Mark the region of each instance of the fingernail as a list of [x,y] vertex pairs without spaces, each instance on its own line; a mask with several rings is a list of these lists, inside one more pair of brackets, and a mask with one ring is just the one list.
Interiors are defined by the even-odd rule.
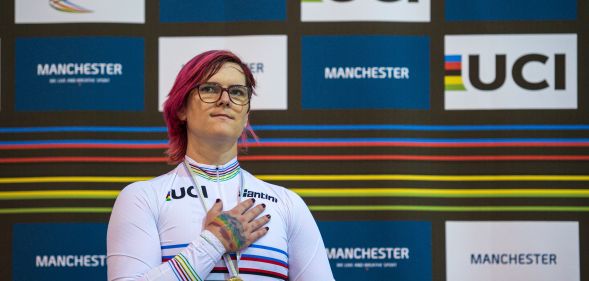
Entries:
[[222,200],[219,198],[218,198],[216,199],[216,203],[218,203]]
[[265,216],[269,219],[272,217],[270,216],[272,215],[268,214]]
[[263,208],[266,208],[266,205],[263,203],[261,204]]
[[252,203],[255,203],[255,199],[253,197],[252,199]]

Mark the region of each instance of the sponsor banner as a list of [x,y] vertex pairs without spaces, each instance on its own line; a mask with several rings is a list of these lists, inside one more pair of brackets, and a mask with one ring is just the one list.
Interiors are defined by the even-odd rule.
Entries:
[[72,224],[64,223],[40,223],[36,224],[14,224],[13,229],[13,236],[12,275],[14,280],[106,280],[106,235],[107,225],[103,223],[96,224],[84,223]]
[[467,1],[459,0],[445,0],[445,12],[446,20],[451,21],[459,21],[508,20],[575,20],[577,13],[577,0],[520,0],[516,1],[508,0],[496,0],[492,1],[484,0],[471,0]]
[[73,23],[96,22],[129,23],[145,23],[145,0],[127,0],[123,1],[115,0],[14,0],[15,10],[15,23]]
[[301,21],[380,21],[403,22],[430,22],[430,0],[334,0],[301,0]]
[[256,94],[252,99],[251,106],[252,110],[287,110],[287,35],[257,35],[255,36],[227,36],[205,37],[163,37],[159,39],[159,110],[163,111],[163,104],[173,85],[177,75],[184,63],[201,53],[209,50],[218,49],[230,50],[242,59],[251,69],[256,80],[257,86],[255,90]]
[[547,281],[559,280],[576,281],[580,280],[579,255],[579,222],[508,221],[479,222],[449,221],[446,224],[446,249],[447,281],[461,281],[524,280]]
[[429,109],[430,81],[430,69],[429,62],[430,42],[429,37],[421,36],[303,36],[302,41],[302,109]]
[[142,38],[102,37],[81,37],[77,38],[16,38],[16,84],[15,88],[16,111],[61,111],[84,110],[133,111],[142,111],[144,107],[144,42]]
[[445,35],[445,110],[500,109],[577,109],[577,34],[514,34],[512,35]]
[[224,22],[247,21],[284,21],[286,17],[286,0],[258,0],[254,1],[232,0],[160,0],[160,22]]
[[382,280],[419,281],[432,280],[432,261],[431,222],[403,221],[347,221],[345,222],[318,222],[326,248],[327,253],[335,279],[339,281],[352,280]]

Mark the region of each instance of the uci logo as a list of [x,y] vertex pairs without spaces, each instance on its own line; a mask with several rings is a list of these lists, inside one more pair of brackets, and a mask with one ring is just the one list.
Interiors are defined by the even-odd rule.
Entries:
[[577,34],[476,34],[474,35],[446,35],[444,42],[445,47],[444,78],[444,106],[445,110],[505,109],[509,110],[530,109],[576,109],[578,104],[577,77]]
[[[187,195],[194,198],[198,198],[198,193],[195,189],[193,185],[188,187],[189,188],[181,187],[178,189],[173,189],[167,193],[166,200],[167,201],[171,201],[171,199],[181,199],[185,197]],[[204,197],[204,198],[208,198],[208,196],[207,191],[205,186],[201,186],[202,193]]]
[[[507,56],[506,54],[495,55],[495,76],[493,80],[489,82],[483,82],[480,76],[480,70],[481,68],[479,55],[468,55],[469,72],[468,76],[472,86],[480,90],[491,91],[499,88],[506,82],[507,71],[510,71],[513,82],[523,89],[530,90],[542,90],[551,87],[556,90],[565,90],[566,73],[565,70],[565,54],[555,54],[551,57],[541,54],[527,54],[517,58],[511,66],[506,66]],[[549,84],[545,78],[539,81],[534,81],[524,76],[524,68],[539,64],[545,67],[552,67],[554,72],[553,86]],[[488,68],[493,66],[483,66]]]
[[[504,54],[496,54],[492,63],[483,64],[479,55],[470,55],[466,56],[456,55],[446,55],[445,70],[445,85],[446,90],[462,91],[467,90],[461,80],[466,75],[462,75],[462,58],[467,57],[468,71],[467,76],[471,86],[482,91],[492,91],[501,88],[505,83],[509,74],[517,86],[523,89],[533,91],[543,90],[549,88],[556,90],[566,90],[566,54],[556,54],[549,56],[537,53],[523,55],[516,58],[511,65],[507,65],[508,55]],[[542,79],[526,77],[525,72],[526,67],[533,68],[533,74],[553,72],[553,77],[546,77]],[[481,73],[483,69],[494,69],[494,76],[491,80],[487,79],[483,79]],[[552,68],[551,71],[546,71],[546,68]]]

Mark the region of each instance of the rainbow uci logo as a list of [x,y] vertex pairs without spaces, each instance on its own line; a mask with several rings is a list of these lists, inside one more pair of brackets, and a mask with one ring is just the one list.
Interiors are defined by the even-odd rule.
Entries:
[[59,11],[73,13],[89,13],[93,11],[86,9],[71,2],[66,0],[49,0],[49,5],[53,8]]

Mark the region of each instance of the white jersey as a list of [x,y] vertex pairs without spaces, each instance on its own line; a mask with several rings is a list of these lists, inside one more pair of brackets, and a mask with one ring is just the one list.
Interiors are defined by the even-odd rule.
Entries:
[[[270,214],[269,230],[267,234],[242,251],[238,263],[240,277],[245,280],[311,280],[328,281],[333,279],[322,238],[313,217],[302,199],[295,193],[282,187],[263,182],[239,167],[239,161],[235,158],[227,164],[220,166],[202,165],[191,161],[190,169],[195,173],[199,187],[195,187],[190,174],[182,163],[166,174],[151,180],[131,184],[122,191],[115,202],[108,227],[107,250],[108,280],[225,280],[230,276],[222,258],[223,246],[209,231],[203,231],[203,220],[206,215],[195,188],[200,188],[208,207],[212,206],[218,197],[222,200],[225,211],[232,209],[241,199],[256,198],[255,205],[264,203],[266,207],[263,215]],[[244,183],[241,194],[239,185],[242,177]]]

